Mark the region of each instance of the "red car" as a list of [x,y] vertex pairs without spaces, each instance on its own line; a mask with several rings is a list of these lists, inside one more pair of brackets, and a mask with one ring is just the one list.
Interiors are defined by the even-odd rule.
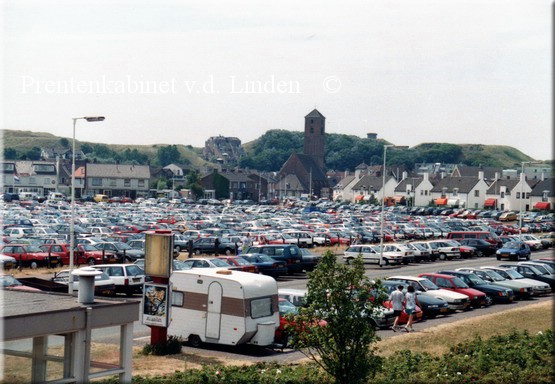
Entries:
[[230,265],[237,267],[239,267],[241,271],[253,273],[259,273],[258,267],[257,267],[248,261],[242,258],[243,257],[233,256],[219,256],[218,259],[221,259],[225,261]]
[[[420,308],[417,304],[415,313],[413,319],[414,322],[421,321],[423,317],[423,313],[421,308]],[[404,309],[399,317],[398,324],[406,324],[408,321],[409,316],[406,312]],[[391,301],[387,300],[382,303],[385,308],[392,309],[392,306]]]
[[11,243],[1,246],[0,253],[4,254],[15,258],[19,266],[28,266],[34,269],[42,266],[51,267],[55,267],[61,264],[61,258],[58,256],[51,255],[47,252],[45,252],[35,245],[23,244],[15,244]]
[[[74,253],[74,265],[78,266],[85,264],[92,265],[96,264],[113,263],[117,262],[115,254],[108,252],[104,252],[89,244],[77,244]],[[70,257],[70,248],[69,244],[45,244],[39,247],[43,251],[51,255],[60,257],[61,261],[59,266],[65,265],[69,265]]]
[[[279,327],[275,330],[275,342],[286,346],[288,335],[287,337],[286,326],[293,326],[297,331],[302,331],[304,327],[302,324],[296,324],[291,322],[287,320],[286,316],[290,314],[294,315],[298,314],[298,308],[293,304],[289,301],[283,298],[280,298],[278,303],[279,309],[280,323]],[[320,320],[318,323],[319,326],[326,326],[327,322],[324,320]]]
[[469,297],[471,304],[474,308],[485,307],[486,305],[486,294],[478,290],[469,287],[466,283],[456,276],[433,273],[426,273],[418,275],[419,277],[423,277],[431,281],[440,288],[445,289],[463,294]]

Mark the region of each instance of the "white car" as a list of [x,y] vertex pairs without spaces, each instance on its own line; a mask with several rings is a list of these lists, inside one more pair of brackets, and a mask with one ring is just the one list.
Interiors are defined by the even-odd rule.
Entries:
[[536,280],[527,278],[514,269],[510,268],[503,267],[483,266],[482,265],[481,269],[493,270],[508,280],[512,280],[527,284],[532,287],[534,291],[534,295],[543,295],[551,293],[551,287],[546,283]]
[[344,253],[343,260],[347,263],[361,255],[364,262],[372,263],[376,263],[381,266],[391,264],[398,264],[402,263],[402,256],[391,256],[384,253],[383,260],[380,264],[380,252],[369,245],[351,245],[346,249]]
[[458,246],[454,246],[448,242],[443,240],[431,240],[427,242],[431,248],[437,251],[438,258],[441,260],[451,260],[456,258],[459,259],[461,258],[460,252],[460,248]]
[[143,269],[136,265],[132,264],[101,264],[97,265],[94,265],[93,268],[103,271],[114,281],[116,293],[124,293],[129,296],[133,295],[135,293],[142,293],[143,287],[145,280],[145,273]]
[[234,267],[228,264],[225,260],[217,258],[190,258],[183,261],[184,269],[202,269],[211,268],[233,270],[240,270],[241,268]]
[[[113,296],[115,293],[115,283],[107,274],[103,272],[102,274],[95,276],[94,289],[96,295]],[[69,268],[61,271],[54,274],[52,281],[63,284],[67,285],[69,282]],[[73,291],[79,291],[79,275],[73,275]],[[91,269],[91,267],[84,267],[83,269]]]
[[[415,253],[413,249],[409,248],[406,244],[398,243],[391,243],[387,244],[384,244],[384,255],[386,254],[389,256],[401,256],[403,264],[406,264],[415,262]],[[373,246],[376,247],[379,249],[379,246]]]
[[469,308],[471,303],[469,297],[466,295],[455,292],[437,287],[434,283],[427,279],[422,277],[406,276],[392,276],[385,279],[390,280],[401,281],[407,284],[414,286],[417,294],[430,296],[436,298],[444,299],[448,303],[450,310],[465,310]]
[[[532,250],[538,250],[542,249],[542,245],[541,240],[534,236],[535,235],[527,234],[522,234],[520,237],[520,240],[527,244],[530,248]],[[514,235],[510,237],[512,237],[518,240],[519,236],[518,235]]]

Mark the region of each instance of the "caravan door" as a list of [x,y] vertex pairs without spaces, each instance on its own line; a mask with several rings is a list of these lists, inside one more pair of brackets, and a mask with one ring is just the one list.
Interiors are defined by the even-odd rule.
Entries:
[[209,287],[208,292],[207,314],[206,321],[206,328],[205,337],[208,338],[219,339],[220,335],[221,315],[222,298],[223,290],[222,286],[217,282],[212,282]]

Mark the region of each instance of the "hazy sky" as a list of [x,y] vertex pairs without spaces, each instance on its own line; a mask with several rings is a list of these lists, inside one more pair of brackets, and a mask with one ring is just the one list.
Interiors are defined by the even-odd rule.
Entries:
[[327,119],[327,132],[365,136],[368,131],[396,144],[413,146],[423,142],[473,143],[510,145],[537,159],[552,159],[552,90],[551,1],[538,0],[460,1],[441,0],[287,1],[50,1],[3,1],[3,73],[2,84],[3,128],[46,132],[71,138],[73,116],[106,115],[105,123],[77,123],[77,140],[122,144],[182,144],[200,147],[210,135],[238,136],[244,144],[270,129],[303,130],[304,116],[316,107]]

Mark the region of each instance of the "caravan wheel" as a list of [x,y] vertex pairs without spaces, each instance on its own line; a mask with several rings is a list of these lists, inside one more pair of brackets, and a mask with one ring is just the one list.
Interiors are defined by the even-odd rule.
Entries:
[[198,335],[189,335],[188,340],[189,345],[196,348],[200,347],[202,345],[202,341]]

